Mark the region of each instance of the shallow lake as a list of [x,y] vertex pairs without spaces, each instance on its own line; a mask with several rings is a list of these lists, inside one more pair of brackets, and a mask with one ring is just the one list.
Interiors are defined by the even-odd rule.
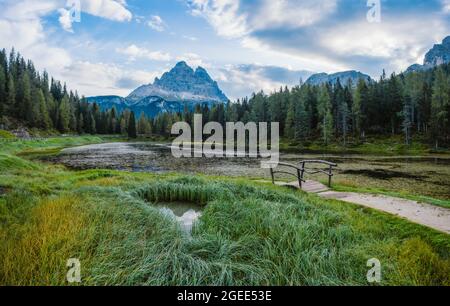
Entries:
[[[151,172],[155,173],[174,172],[193,174],[197,173],[261,179],[269,179],[270,175],[268,169],[261,169],[261,160],[248,158],[176,158],[171,155],[170,144],[140,143],[105,143],[71,148],[63,150],[58,156],[50,160],[75,169],[93,169],[102,168],[138,172]],[[359,187],[371,187],[400,192],[406,192],[419,195],[427,195],[450,200],[450,156],[383,156],[361,155],[309,154],[280,153],[280,161],[294,164],[306,159],[323,159],[337,163],[338,167],[333,182],[343,185]],[[326,181],[326,177],[322,177],[314,175],[306,178]]]

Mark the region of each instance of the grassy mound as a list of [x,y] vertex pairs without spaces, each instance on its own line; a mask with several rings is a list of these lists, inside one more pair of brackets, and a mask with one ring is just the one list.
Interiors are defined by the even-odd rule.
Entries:
[[0,139],[14,139],[16,138],[15,135],[9,132],[4,130],[0,130]]
[[0,153],[0,171],[15,170],[35,170],[39,168],[39,166],[38,165],[34,163],[20,158],[15,156]]

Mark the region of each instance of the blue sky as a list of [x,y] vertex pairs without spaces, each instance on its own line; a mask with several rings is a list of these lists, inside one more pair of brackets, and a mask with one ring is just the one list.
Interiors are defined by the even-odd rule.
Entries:
[[138,85],[150,83],[180,60],[185,60],[194,68],[199,65],[207,69],[228,96],[233,99],[251,94],[262,89],[268,92],[284,85],[294,85],[314,72],[335,72],[345,70],[359,70],[377,79],[383,69],[389,73],[406,69],[410,64],[422,62],[426,51],[450,34],[450,0],[380,0],[380,22],[368,22],[367,15],[369,8],[366,0],[80,0],[81,22],[72,22],[69,13],[71,0],[0,0],[0,46],[9,49],[14,46],[26,57],[32,59],[39,69],[46,69],[57,78],[67,82],[69,87],[85,95],[126,95]]

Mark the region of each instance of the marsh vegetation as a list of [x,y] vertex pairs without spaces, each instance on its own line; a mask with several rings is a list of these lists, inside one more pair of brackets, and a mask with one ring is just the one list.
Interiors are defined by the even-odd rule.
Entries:
[[[277,187],[253,183],[247,179],[181,174],[170,172],[155,173],[96,169],[75,170],[26,158],[26,152],[42,157],[42,151],[54,154],[56,149],[64,146],[95,142],[99,139],[87,137],[83,139],[75,138],[56,139],[45,142],[27,142],[2,146],[0,169],[0,240],[0,285],[66,285],[67,258],[79,258],[82,265],[82,285],[359,285],[366,285],[367,259],[377,258],[381,261],[383,269],[382,285],[450,285],[450,238],[446,235],[379,212]],[[163,213],[157,203],[193,204],[202,206],[202,215],[193,226],[191,237],[187,240],[182,224]]]
[[[436,198],[437,201],[429,200],[427,202],[446,202],[450,205],[450,155],[402,156],[395,156],[360,154],[315,154],[285,153],[281,152],[279,160],[295,164],[305,159],[324,159],[337,163],[336,176],[332,179],[336,188],[345,188],[350,190],[369,189],[373,192],[386,193],[395,193],[401,196],[413,196],[425,198]],[[78,170],[103,168],[141,172],[150,172],[154,173],[175,172],[190,174],[195,174],[199,173],[218,176],[245,177],[251,179],[269,179],[270,175],[267,170],[261,169],[259,160],[247,158],[174,158],[170,152],[169,144],[159,143],[106,143],[72,148],[64,150],[58,156],[53,156],[48,159]],[[327,178],[319,175],[314,175],[306,178],[325,182]]]

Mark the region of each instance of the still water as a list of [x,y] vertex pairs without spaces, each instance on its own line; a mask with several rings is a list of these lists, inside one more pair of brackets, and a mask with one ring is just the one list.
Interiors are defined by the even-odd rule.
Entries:
[[[155,173],[174,172],[190,174],[200,173],[211,175],[220,175],[236,177],[244,177],[252,179],[269,179],[270,175],[267,169],[261,169],[260,160],[248,158],[174,158],[171,153],[170,144],[142,143],[105,143],[71,148],[63,150],[58,156],[51,159],[51,161],[63,164],[71,168],[82,170],[102,168],[138,172],[151,172]],[[399,192],[408,192],[414,194],[431,196],[444,199],[450,199],[450,156],[394,156],[317,154],[280,153],[280,161],[296,164],[305,159],[324,159],[339,164],[333,181],[341,185],[360,187],[377,188]],[[314,176],[306,178],[320,180],[325,178]]]

